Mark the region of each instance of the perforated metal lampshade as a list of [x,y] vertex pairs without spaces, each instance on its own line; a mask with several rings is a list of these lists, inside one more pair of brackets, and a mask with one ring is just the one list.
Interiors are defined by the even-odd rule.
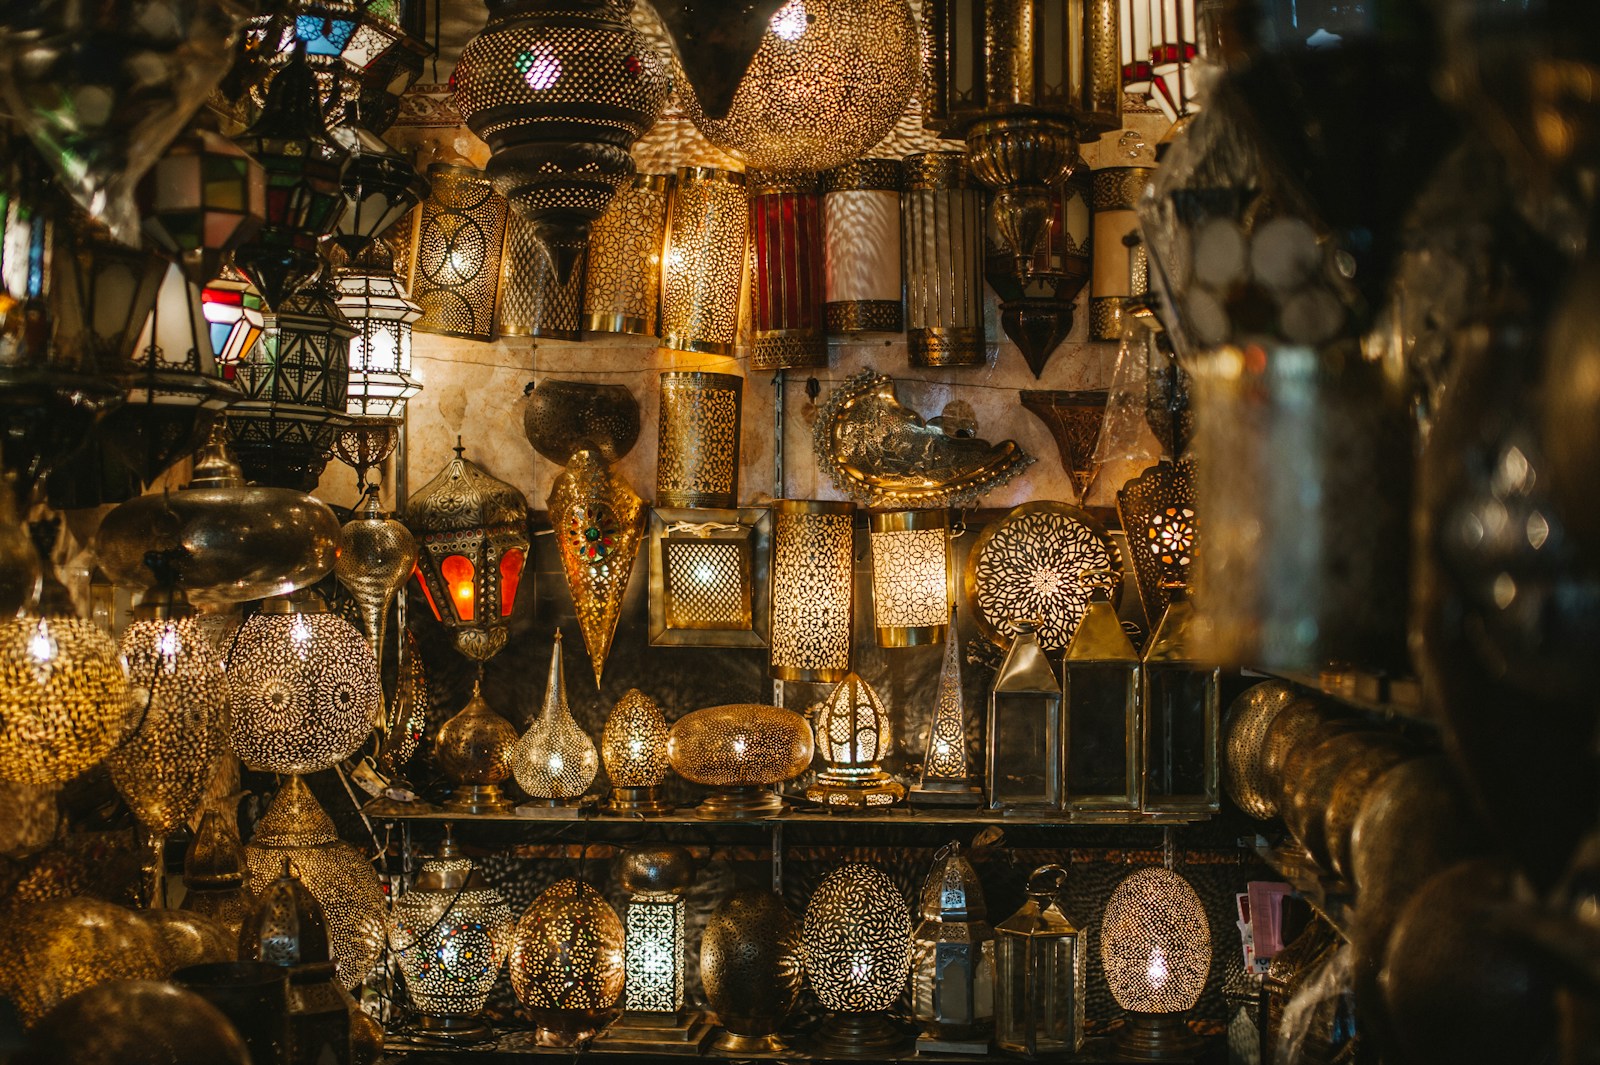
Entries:
[[889,806],[904,796],[906,790],[883,770],[881,763],[893,743],[888,713],[877,693],[855,673],[851,673],[836,687],[817,711],[814,723],[817,751],[825,767],[807,791],[807,798],[830,809],[876,808]]
[[509,962],[512,988],[539,1027],[541,1041],[547,1045],[570,1046],[598,1031],[613,1019],[625,984],[624,948],[625,932],[620,918],[600,893],[584,881],[569,878],[558,881],[537,898],[519,921]]
[[910,912],[902,895],[882,869],[866,864],[843,864],[829,873],[818,886],[807,906],[802,925],[806,978],[822,1005],[835,1013],[819,1037],[824,1051],[832,1045],[864,1057],[863,1048],[898,1041],[887,1029],[883,1015],[901,994],[909,974],[912,953]]

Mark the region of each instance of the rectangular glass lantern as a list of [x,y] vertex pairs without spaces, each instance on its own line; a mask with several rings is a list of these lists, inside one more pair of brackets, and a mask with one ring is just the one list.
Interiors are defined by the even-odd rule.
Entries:
[[987,736],[987,792],[989,809],[1009,812],[1034,812],[1060,808],[1061,690],[1051,666],[1039,644],[1031,622],[1018,621],[1018,633],[997,676],[990,697]]
[[1194,813],[1216,812],[1219,808],[1218,770],[1220,721],[1219,698],[1220,669],[1201,661],[1194,650],[1194,611],[1183,588],[1175,592],[1147,649],[1143,663],[1143,746],[1144,768],[1142,808],[1147,812]]
[[772,519],[768,509],[652,508],[650,519],[650,580],[649,635],[651,646],[766,647],[770,608],[767,570]]
[[1096,588],[1064,657],[1062,673],[1066,715],[1062,761],[1064,804],[1069,811],[1137,811],[1140,801],[1139,757],[1141,742],[1139,723],[1140,660],[1121,624],[1104,588]]
[[1048,865],[1034,871],[1026,887],[1028,898],[1017,912],[996,926],[996,1043],[1000,1049],[1029,1057],[1077,1052],[1083,1046],[1086,980],[1083,936],[1061,909],[1057,898],[1067,876],[1062,866]]
[[631,1013],[676,1015],[684,1007],[685,901],[681,895],[640,893],[630,896],[625,919],[625,966],[624,1009]]

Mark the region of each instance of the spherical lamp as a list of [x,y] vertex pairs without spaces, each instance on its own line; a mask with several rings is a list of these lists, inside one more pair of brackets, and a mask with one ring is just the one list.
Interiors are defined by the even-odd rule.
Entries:
[[0,776],[17,783],[35,785],[65,783],[101,761],[123,736],[129,712],[128,685],[116,646],[93,622],[67,617],[22,616],[0,622],[0,701],[6,709],[0,716]]
[[537,1039],[541,1046],[572,1046],[595,1034],[616,1018],[616,1005],[624,990],[624,929],[620,918],[598,891],[584,881],[568,878],[556,882],[535,900],[518,923],[509,963],[513,990],[538,1025]]
[[756,704],[732,704],[693,711],[674,723],[668,736],[668,757],[674,770],[686,780],[716,789],[695,811],[697,817],[710,820],[761,818],[781,813],[785,806],[773,786],[803,773],[813,759],[814,743],[811,727],[802,716],[781,708]]
[[789,911],[778,894],[762,889],[744,889],[734,892],[712,912],[700,944],[700,975],[706,998],[725,1032],[716,1043],[717,1050],[733,1053],[774,1053],[788,1049],[776,1034],[798,1003],[803,981],[803,945],[801,925]]
[[58,1004],[87,989],[107,981],[131,979],[155,980],[165,975],[157,931],[137,918],[135,912],[99,899],[80,897],[29,902],[18,906],[11,915],[11,964],[0,968],[0,995],[13,1003],[25,1027],[33,1027]]
[[136,980],[115,980],[84,991],[53,1010],[36,1028],[29,1046],[12,1059],[18,1065],[102,1065],[111,1061],[123,1065],[251,1065],[251,1056],[238,1031],[217,1008],[193,992],[151,978]]
[[833,811],[861,811],[886,808],[905,796],[905,788],[881,768],[881,760],[888,751],[892,739],[888,713],[874,690],[853,671],[836,687],[816,713],[815,728],[817,752],[826,766],[806,792],[807,799]]
[[613,790],[605,808],[616,813],[656,814],[669,811],[672,807],[658,798],[659,787],[669,769],[667,745],[670,730],[658,702],[637,689],[629,689],[614,706],[605,723],[600,753]]
[[1119,1055],[1135,1060],[1152,1061],[1189,1058],[1199,1042],[1182,1021],[1182,1014],[1195,1006],[1203,989],[1211,964],[1211,936],[1205,908],[1191,885],[1181,875],[1160,866],[1138,870],[1116,887],[1107,903],[1100,929],[1101,960],[1112,995],[1129,1015],[1115,1042]]
[[808,906],[802,923],[806,977],[823,1006],[834,1012],[818,1035],[818,1049],[827,1055],[874,1056],[902,1043],[905,1038],[886,1016],[907,982],[912,953],[910,913],[905,900],[888,876],[873,865],[848,863],[833,870],[821,881]]

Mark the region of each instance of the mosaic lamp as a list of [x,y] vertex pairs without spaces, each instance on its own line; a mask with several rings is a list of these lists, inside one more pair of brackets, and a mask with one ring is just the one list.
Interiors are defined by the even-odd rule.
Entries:
[[547,506],[564,572],[589,655],[597,690],[621,614],[622,602],[648,519],[641,499],[599,451],[586,446],[576,451],[552,485]]
[[725,1033],[716,1041],[716,1049],[732,1053],[776,1053],[789,1049],[776,1034],[797,1005],[803,986],[803,946],[801,926],[777,893],[757,887],[734,891],[710,914],[700,943],[699,968],[706,999]]
[[605,805],[608,811],[621,814],[640,814],[646,816],[668,812],[673,806],[659,797],[659,789],[670,768],[667,751],[670,728],[657,701],[637,689],[630,688],[615,705],[605,721],[600,751],[612,791]]
[[1192,886],[1179,874],[1161,866],[1137,870],[1114,889],[1102,918],[1100,934],[1101,959],[1112,996],[1129,1015],[1115,1042],[1119,1055],[1145,1061],[1189,1058],[1199,1042],[1183,1022],[1182,1015],[1195,1006],[1205,985],[1211,963],[1210,929],[1204,906]]
[[231,377],[234,367],[247,357],[261,336],[265,323],[262,295],[247,278],[230,264],[224,264],[220,273],[207,282],[202,290],[203,313],[209,329],[212,347],[219,371],[226,377]]
[[1060,865],[1045,865],[1033,871],[1026,884],[1027,899],[1019,910],[996,927],[996,1043],[1002,1050],[1032,1056],[1075,1052],[1081,1049],[1085,1030],[1085,994],[1086,970],[1083,933],[1065,915],[1058,900],[1068,874]]
[[141,182],[138,190],[143,233],[163,252],[175,259],[192,285],[205,285],[221,271],[225,254],[255,234],[266,214],[266,181],[263,167],[237,146],[198,121],[172,143]]
[[448,825],[446,835],[435,855],[423,863],[418,879],[394,903],[388,925],[389,942],[405,980],[407,991],[420,1016],[419,1027],[431,1036],[449,1042],[474,1043],[490,1037],[491,1029],[479,1017],[510,950],[516,920],[501,896],[456,846]]
[[557,629],[552,650],[551,664],[542,712],[518,742],[511,755],[512,770],[518,784],[536,805],[559,806],[577,805],[597,774],[599,759],[594,742],[576,722],[567,703],[562,656],[562,637]]
[[129,686],[116,645],[93,622],[68,616],[39,616],[26,613],[0,623],[0,697],[6,708],[0,723],[0,776],[19,784],[38,785],[66,783],[100,762],[122,738],[128,722]]
[[624,951],[625,933],[622,921],[600,893],[585,881],[568,878],[556,882],[536,899],[518,922],[509,962],[512,987],[519,1001],[527,1008],[537,1026],[538,1045],[570,1047],[590,1038],[614,1020],[625,985]]
[[811,763],[814,751],[812,728],[803,716],[781,708],[756,704],[732,704],[693,711],[674,722],[668,737],[668,756],[674,770],[685,779],[714,789],[695,811],[697,817],[709,820],[763,818],[781,813],[785,804],[772,787],[801,774]]
[[885,808],[904,798],[905,788],[882,769],[881,762],[893,743],[888,713],[874,689],[853,672],[835,687],[824,703],[813,711],[817,752],[826,766],[806,792],[807,799],[831,811],[856,812]]
[[955,842],[941,848],[921,890],[918,922],[912,934],[911,1005],[913,1017],[924,1032],[918,1043],[930,1051],[957,1049],[951,1043],[971,1042],[970,1052],[986,1054],[995,1011],[995,931],[989,926],[982,886],[973,865]]
[[884,872],[872,865],[852,863],[837,867],[820,882],[808,905],[802,922],[806,977],[821,1004],[832,1012],[817,1036],[818,1050],[830,1056],[876,1056],[902,1044],[905,1038],[886,1016],[906,985],[912,952],[910,912],[899,890]]

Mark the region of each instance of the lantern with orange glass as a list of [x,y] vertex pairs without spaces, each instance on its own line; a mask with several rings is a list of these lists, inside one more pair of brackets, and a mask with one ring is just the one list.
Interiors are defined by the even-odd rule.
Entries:
[[440,766],[454,786],[448,805],[475,813],[511,808],[498,788],[510,775],[510,752],[519,737],[513,724],[489,708],[479,692],[484,663],[506,646],[508,624],[521,591],[530,543],[527,528],[527,501],[521,492],[464,457],[459,440],[455,458],[409,500],[404,520],[419,544],[416,578],[432,616],[451,630],[456,650],[479,663],[473,695],[463,710],[440,727],[434,744]]

